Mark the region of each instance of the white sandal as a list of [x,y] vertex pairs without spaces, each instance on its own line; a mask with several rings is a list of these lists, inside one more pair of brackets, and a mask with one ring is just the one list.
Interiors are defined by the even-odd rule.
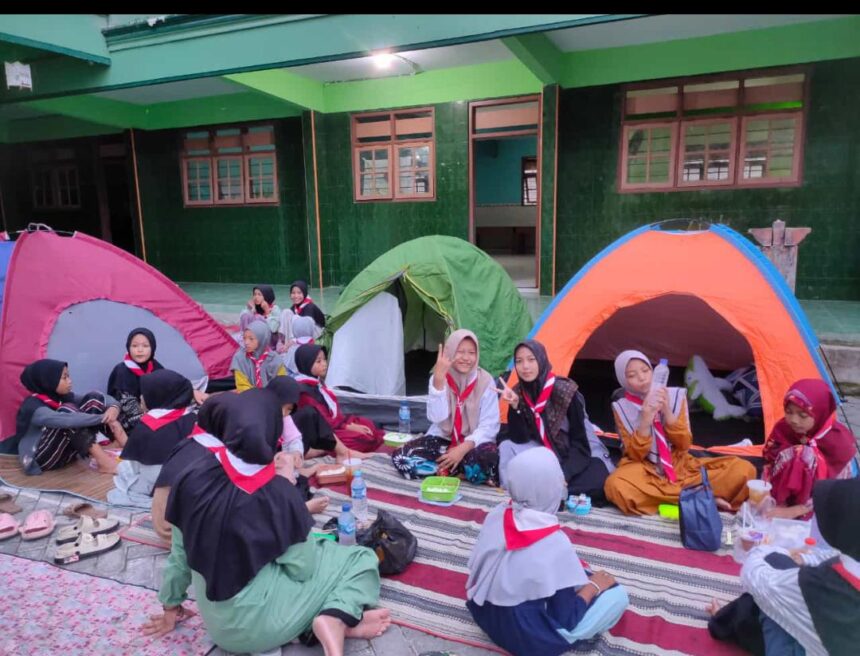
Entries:
[[76,541],[83,534],[98,535],[114,532],[119,528],[119,521],[115,519],[101,518],[94,518],[86,515],[81,517],[75,524],[66,526],[59,530],[56,537],[56,544],[63,544]]
[[100,555],[120,546],[121,539],[118,533],[96,535],[83,533],[77,542],[60,545],[56,550],[54,562],[58,564],[67,564],[76,562],[82,559]]

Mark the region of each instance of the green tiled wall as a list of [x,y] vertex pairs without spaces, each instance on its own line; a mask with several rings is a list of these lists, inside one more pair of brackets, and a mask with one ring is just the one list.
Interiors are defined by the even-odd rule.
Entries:
[[[397,244],[421,236],[433,234],[445,234],[467,239],[468,232],[468,102],[455,102],[435,105],[436,173],[437,197],[435,201],[400,202],[390,201],[356,203],[353,199],[353,181],[350,138],[350,117],[349,113],[315,114],[319,182],[323,275],[326,286],[346,284],[371,261]],[[305,149],[310,150],[309,120],[305,120]],[[309,195],[308,210],[311,226],[314,220],[313,197]]]
[[698,218],[725,223],[745,235],[748,228],[766,226],[779,217],[792,226],[810,226],[813,230],[800,247],[796,294],[802,298],[860,300],[860,80],[860,58],[819,63],[813,66],[809,109],[807,117],[802,187],[785,189],[757,189],[621,194],[616,191],[620,126],[621,87],[617,85],[564,90],[560,100],[557,284],[558,290],[587,261],[609,243],[635,227],[658,220],[674,218]]
[[[553,250],[555,246],[555,240],[553,220],[556,167],[555,154],[556,150],[555,135],[555,128],[557,120],[556,109],[559,88],[558,84],[543,88],[543,135],[541,173],[541,216],[540,235],[541,245],[540,276],[540,294],[553,295]],[[564,279],[556,278],[556,292],[564,283]],[[557,173],[561,176],[561,167]]]
[[288,283],[297,278],[309,276],[305,183],[301,118],[295,118],[271,121],[276,127],[280,205],[264,207],[183,207],[179,155],[181,132],[172,130],[135,133],[137,146],[144,229],[148,260],[170,278],[181,281],[272,283]]

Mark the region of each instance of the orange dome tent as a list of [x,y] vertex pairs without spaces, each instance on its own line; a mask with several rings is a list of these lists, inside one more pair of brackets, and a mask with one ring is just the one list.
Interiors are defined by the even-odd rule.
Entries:
[[838,398],[820,354],[818,341],[798,302],[775,267],[745,237],[723,225],[710,225],[694,231],[668,229],[669,223],[644,226],[615,241],[589,261],[560,291],[529,334],[544,344],[556,372],[567,374],[576,358],[611,360],[624,348],[637,348],[653,358],[666,357],[671,365],[685,366],[693,354],[700,354],[713,369],[731,370],[754,362],[758,375],[766,435],[782,415],[782,400],[790,384],[801,378],[820,378],[828,382]]

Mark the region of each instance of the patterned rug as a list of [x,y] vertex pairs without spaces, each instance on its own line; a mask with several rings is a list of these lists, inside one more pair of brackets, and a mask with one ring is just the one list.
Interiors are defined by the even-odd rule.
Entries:
[[213,645],[199,616],[195,615],[166,636],[156,639],[141,635],[140,628],[148,619],[149,615],[162,612],[152,590],[63,569],[41,561],[34,561],[0,554],[0,578],[3,582],[3,630],[0,634],[0,655],[15,656],[62,653],[66,656],[93,656],[113,654],[134,654],[138,656],[201,656],[211,651]]
[[[628,590],[632,606],[612,631],[578,647],[576,653],[622,655],[652,654],[714,656],[743,653],[733,647],[713,640],[708,633],[705,607],[713,597],[724,604],[740,594],[739,567],[723,549],[715,554],[688,550],[680,545],[678,523],[654,517],[627,517],[614,509],[594,509],[584,518],[561,512],[562,525],[582,558],[598,569],[607,569]],[[464,604],[468,557],[487,512],[507,497],[499,490],[463,483],[460,490],[464,498],[454,506],[446,508],[422,504],[417,498],[420,482],[404,480],[393,468],[388,455],[378,454],[365,462],[363,469],[368,484],[371,508],[383,508],[395,514],[418,538],[419,547],[416,559],[402,575],[382,578],[382,604],[391,610],[396,622],[449,639],[493,649],[489,639],[473,621]],[[339,513],[341,503],[349,499],[345,484],[321,488],[333,500],[324,515],[318,515],[318,526]],[[151,543],[159,539],[142,524],[127,539]]]

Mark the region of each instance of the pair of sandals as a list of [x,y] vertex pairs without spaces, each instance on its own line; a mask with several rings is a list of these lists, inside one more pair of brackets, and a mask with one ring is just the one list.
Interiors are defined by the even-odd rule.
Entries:
[[76,523],[62,528],[58,531],[56,538],[57,547],[53,561],[58,564],[69,564],[84,559],[97,556],[112,550],[120,546],[121,540],[119,533],[119,520],[107,518],[97,518],[82,514]]
[[21,540],[35,540],[50,535],[54,529],[54,519],[52,514],[46,510],[36,510],[28,515],[21,524],[11,514],[7,513],[0,514],[0,541],[5,540],[20,534]]

